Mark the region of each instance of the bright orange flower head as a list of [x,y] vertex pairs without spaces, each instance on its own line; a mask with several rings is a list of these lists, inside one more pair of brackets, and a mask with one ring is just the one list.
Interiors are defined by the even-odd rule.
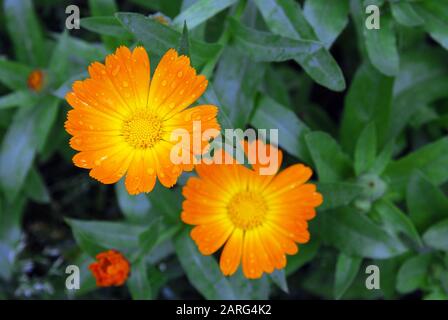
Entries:
[[218,110],[214,105],[202,105],[186,109],[201,96],[207,87],[207,81],[203,75],[197,75],[195,69],[191,67],[189,57],[179,56],[175,50],[171,49],[163,56],[150,82],[150,62],[144,47],[136,47],[132,52],[127,47],[119,47],[114,54],[108,55],[104,64],[95,61],[89,68],[90,78],[83,81],[76,81],[73,85],[73,91],[67,94],[66,99],[73,108],[68,114],[68,119],[65,124],[66,131],[73,136],[70,141],[71,147],[79,152],[74,156],[73,161],[76,166],[90,170],[90,176],[106,184],[115,183],[126,174],[125,186],[131,195],[153,190],[157,178],[166,187],[172,187],[183,170],[192,170],[193,166],[184,164],[173,164],[170,160],[170,153],[174,143],[170,138],[172,132],[178,128],[193,132],[193,121],[200,121],[202,132],[211,128],[219,129],[216,117]]
[[41,90],[43,88],[44,84],[44,78],[45,80],[44,72],[41,70],[38,69],[33,71],[29,74],[27,81],[28,87],[32,90],[37,92]]
[[128,277],[130,270],[130,265],[128,261],[124,258],[122,254],[113,250],[109,250],[104,252],[100,253],[96,256],[97,261],[89,265],[89,268],[95,277],[97,286],[102,287],[115,286],[119,286],[123,285],[126,281]]
[[[310,238],[307,221],[315,217],[315,208],[323,202],[321,194],[317,192],[314,184],[306,183],[312,175],[312,170],[301,164],[292,165],[278,174],[268,175],[260,175],[261,163],[257,162],[250,169],[240,164],[202,164],[195,167],[199,177],[191,177],[183,189],[184,201],[181,217],[184,222],[195,226],[190,235],[198,246],[200,252],[205,255],[211,255],[224,245],[220,259],[220,268],[224,275],[233,275],[241,262],[244,275],[248,278],[260,278],[264,272],[271,273],[276,269],[283,269],[286,264],[286,254],[292,255],[298,252],[297,243],[306,243]],[[281,163],[282,153],[278,151],[277,172]],[[271,147],[258,141],[257,148]]]

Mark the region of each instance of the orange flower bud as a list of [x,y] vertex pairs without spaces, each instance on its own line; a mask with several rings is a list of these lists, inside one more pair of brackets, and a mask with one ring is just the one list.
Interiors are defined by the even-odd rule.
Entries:
[[43,88],[44,82],[44,72],[41,70],[37,69],[37,70],[32,71],[28,77],[27,83],[29,88],[34,91],[39,91]]
[[110,250],[100,253],[96,256],[97,261],[89,265],[89,268],[95,277],[97,286],[101,287],[116,286],[120,286],[124,284],[128,277],[130,270],[130,264],[126,259],[120,252],[113,250]]

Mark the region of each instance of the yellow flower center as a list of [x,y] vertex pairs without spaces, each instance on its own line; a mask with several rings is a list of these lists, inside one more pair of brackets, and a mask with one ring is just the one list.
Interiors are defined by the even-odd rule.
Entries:
[[268,208],[263,198],[259,194],[249,191],[242,191],[233,196],[229,203],[227,207],[228,214],[230,219],[235,226],[244,230],[252,229],[260,225],[264,222]]
[[123,136],[126,142],[133,147],[137,149],[142,149],[151,148],[161,140],[163,131],[162,124],[162,120],[156,115],[147,110],[137,110],[131,117],[124,121],[122,131]]

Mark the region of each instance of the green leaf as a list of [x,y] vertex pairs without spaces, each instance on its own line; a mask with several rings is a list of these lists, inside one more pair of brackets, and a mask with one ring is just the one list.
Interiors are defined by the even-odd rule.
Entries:
[[71,219],[66,219],[66,221],[70,226],[77,242],[80,247],[91,256],[94,257],[100,252],[111,249],[114,249],[119,251],[129,258],[129,256],[137,251],[139,246],[139,236],[144,230],[144,228],[126,223],[98,221],[87,221]]
[[431,254],[420,254],[412,257],[408,259],[403,263],[398,272],[396,286],[397,291],[403,294],[409,293],[421,288],[424,284],[428,275],[428,269],[432,258]]
[[284,269],[278,270],[278,269],[273,272],[274,273],[269,274],[269,276],[273,283],[286,293],[289,293],[288,285],[287,283],[285,271]]
[[[146,48],[152,53],[162,56],[168,49],[177,47],[179,38],[180,38],[182,34],[152,19],[139,14],[131,13],[116,13],[115,15],[118,19],[137,39],[141,41]],[[194,61],[196,66],[200,66],[216,55],[221,48],[221,45],[217,44],[211,44],[200,41],[199,40],[191,39],[191,46],[190,48],[192,61]]]
[[401,239],[403,235],[414,242],[414,247],[422,247],[422,242],[416,228],[413,223],[408,216],[404,214],[401,210],[392,203],[385,199],[381,199],[375,203],[373,209],[379,216],[383,225],[385,230]]
[[31,0],[5,0],[3,3],[3,7],[5,15],[7,28],[14,46],[15,51],[18,61],[30,64],[35,67],[45,65],[46,58],[45,43],[40,24],[39,23]]
[[32,94],[27,90],[19,90],[6,95],[0,97],[0,110],[6,109],[14,107],[26,107],[32,105],[33,103],[34,98]]
[[383,147],[389,126],[389,116],[391,111],[393,79],[384,76],[367,64],[363,64],[358,70],[351,85],[348,93],[346,97],[340,133],[342,146],[351,153],[355,148],[356,139],[352,139],[359,136],[363,130],[369,123],[374,122],[377,134],[377,142],[379,148]]
[[160,238],[162,229],[161,221],[160,219],[156,219],[151,222],[149,226],[145,231],[140,234],[139,239],[140,252],[140,256],[143,256],[149,253],[155,247],[158,242]]
[[68,34],[65,30],[59,38],[56,46],[53,51],[49,64],[49,69],[53,77],[52,82],[53,85],[60,85],[64,81],[66,77],[69,72],[69,59],[70,54],[68,42]]
[[342,0],[330,2],[327,0],[306,0],[303,11],[304,15],[315,31],[318,37],[324,44],[326,48],[330,48],[340,34],[344,29],[348,23],[349,4],[349,0]]
[[[224,123],[224,128],[245,128],[247,124],[255,106],[255,100],[258,88],[262,80],[265,73],[264,65],[256,64],[236,50],[234,46],[227,46],[224,50],[215,73],[213,84],[215,92],[219,98],[219,102],[218,106],[222,107],[222,112],[220,109],[220,114],[224,111],[226,118],[231,125]],[[207,90],[206,94],[211,93]]]
[[5,59],[0,57],[0,82],[6,87],[13,90],[17,90],[24,89],[28,90],[27,84],[27,80],[29,75],[33,70],[32,68],[26,65],[17,62],[11,61]]
[[157,214],[165,216],[168,221],[174,224],[178,224],[180,215],[182,208],[181,206],[182,200],[181,190],[178,188],[167,189],[159,183],[157,183],[152,192],[147,195],[152,207],[152,211],[156,212]]
[[429,228],[424,234],[423,237],[424,242],[429,246],[435,249],[440,250],[448,251],[448,219],[446,219]]
[[439,43],[446,49],[448,50],[448,5],[446,2],[435,0],[425,0],[415,4],[418,13],[424,20],[425,24],[425,28],[429,33],[433,39]]
[[371,172],[377,175],[381,175],[384,171],[385,169],[392,159],[395,144],[393,140],[392,140],[388,142],[375,160],[371,170]]
[[425,22],[416,11],[413,4],[408,2],[402,2],[395,2],[391,3],[391,11],[394,18],[397,22],[405,26],[409,27],[413,27],[421,25]]
[[[266,0],[262,1],[254,1],[262,15],[269,29],[273,32],[281,36],[297,40],[310,40],[314,41],[318,40],[312,28],[304,17],[299,4],[292,0]],[[316,82],[332,90],[341,91],[345,89],[345,80],[341,70],[335,60],[331,55],[328,50],[323,47],[310,57],[301,55],[297,57],[296,62],[300,64],[308,75]]]
[[448,136],[426,145],[415,151],[396,161],[391,162],[386,169],[385,174],[390,181],[389,185],[393,186],[394,190],[403,195],[410,177],[414,170],[419,170],[427,177],[429,181],[436,185],[440,185],[448,180],[448,166],[446,165],[448,162]]
[[128,220],[132,222],[142,222],[146,221],[150,217],[149,213],[151,208],[151,204],[145,194],[141,194],[133,196],[128,193],[125,187],[123,179],[115,184],[115,189],[117,197],[118,202],[120,209]]
[[353,209],[349,207],[332,211],[328,211],[320,215],[320,234],[327,243],[336,247],[346,254],[355,256],[378,259],[386,259],[400,255],[407,251],[405,247],[398,239],[394,238],[372,221],[366,216],[358,213]]
[[[115,14],[118,10],[115,0],[89,0],[89,6],[92,16],[110,16]],[[103,42],[110,48],[114,48],[120,45],[120,41],[114,37],[111,37],[106,35],[102,35],[101,38]],[[83,26],[81,20],[81,26]]]
[[259,101],[255,112],[250,122],[255,128],[266,129],[277,129],[279,138],[278,142],[280,146],[292,155],[304,160],[305,162],[309,162],[309,156],[308,151],[304,142],[305,134],[309,132],[308,128],[297,116],[294,112],[270,98],[270,97],[263,95]]
[[447,59],[442,52],[425,47],[420,50],[412,51],[407,54],[402,55],[400,72],[397,77],[394,88],[394,93],[393,106],[390,118],[389,134],[388,135],[389,139],[394,139],[399,135],[414,114],[421,108],[444,97],[448,97],[448,67],[445,61]]
[[149,281],[146,265],[146,262],[142,260],[132,265],[132,270],[131,275],[128,281],[127,280],[127,285],[131,294],[133,300],[150,300],[153,298],[151,285]]
[[371,29],[364,28],[364,39],[367,50],[368,56],[371,62],[379,71],[387,76],[393,76],[398,75],[400,64],[397,46],[397,42],[394,29],[393,21],[389,13],[383,13],[381,16],[381,25],[380,29]]
[[314,259],[318,251],[319,243],[316,239],[312,238],[310,242],[303,244],[299,246],[299,253],[288,257],[288,262],[286,266],[285,271],[287,276],[291,275],[303,266]]
[[407,187],[406,200],[407,207],[411,218],[418,230],[424,231],[434,223],[448,216],[448,199],[441,190],[436,187],[433,183],[426,178],[422,172],[417,170],[411,176]]
[[26,179],[26,182],[24,186],[24,190],[27,195],[33,200],[39,203],[50,203],[50,196],[44,181],[38,170],[35,168],[31,168]]
[[312,59],[312,57],[322,46],[319,42],[307,40],[294,39],[282,37],[278,35],[253,29],[242,25],[236,20],[232,18],[229,18],[229,25],[233,33],[233,37],[237,46],[240,50],[243,53],[256,61],[279,62],[294,59],[306,60],[307,59]]
[[19,192],[31,167],[36,151],[38,140],[36,135],[39,113],[37,109],[33,107],[20,109],[16,114],[4,137],[0,154],[0,183],[8,198],[13,199]]
[[319,211],[323,211],[337,208],[349,205],[353,201],[359,196],[360,196],[363,190],[361,186],[357,184],[345,182],[330,182],[328,183],[319,183],[317,188],[319,192],[323,195],[324,200],[322,205],[318,207]]
[[359,271],[362,262],[362,258],[357,257],[349,256],[341,252],[338,257],[336,265],[335,277],[334,286],[334,295],[335,299],[340,299],[351,285]]
[[371,123],[365,127],[358,139],[355,151],[354,162],[354,166],[356,175],[358,176],[363,173],[366,173],[373,165],[375,160],[376,152],[376,135],[375,124]]
[[190,6],[185,10],[180,13],[173,21],[173,25],[179,29],[180,29],[185,21],[191,30],[209,19],[214,16],[221,11],[229,7],[238,1],[236,0],[222,0],[218,1],[210,0],[197,0],[194,4]]
[[234,291],[227,278],[223,276],[217,263],[212,256],[203,256],[198,250],[196,245],[190,237],[188,230],[186,230],[174,238],[174,244],[178,258],[191,284],[207,299],[215,299],[234,300],[238,298],[237,292]]
[[80,25],[84,28],[90,31],[100,34],[118,38],[131,38],[132,34],[125,29],[122,24],[118,21],[116,17],[112,16],[100,16],[98,17],[88,17],[80,19]]
[[180,39],[179,49],[178,50],[179,54],[185,55],[189,56],[190,54],[189,53],[190,43],[187,25],[188,24],[184,23],[182,35]]
[[342,181],[349,177],[353,176],[353,170],[350,158],[342,151],[338,143],[329,135],[323,132],[311,132],[305,136],[305,140],[314,163],[318,173],[320,182],[333,182]]

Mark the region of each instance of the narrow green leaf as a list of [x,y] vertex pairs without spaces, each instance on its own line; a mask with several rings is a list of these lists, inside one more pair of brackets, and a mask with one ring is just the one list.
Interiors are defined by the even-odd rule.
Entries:
[[97,17],[88,17],[80,19],[80,25],[84,28],[88,30],[96,33],[113,37],[122,38],[131,38],[132,34],[125,29],[122,24],[118,21],[116,17],[112,16],[101,16]]
[[27,80],[29,75],[33,70],[32,68],[28,66],[14,61],[10,61],[0,57],[0,82],[6,87],[13,90],[17,90],[24,89],[28,90],[27,84]]
[[161,229],[161,219],[157,219],[152,221],[145,231],[141,233],[139,237],[140,255],[143,256],[149,253],[155,246],[160,238]]
[[115,189],[117,197],[118,202],[120,209],[128,220],[134,222],[142,222],[147,221],[150,215],[149,213],[151,208],[151,204],[145,194],[141,194],[134,196],[129,195],[124,185],[124,178],[115,185]]
[[68,31],[64,31],[58,39],[57,44],[53,51],[48,67],[51,74],[53,78],[52,81],[52,85],[60,85],[64,81],[67,76],[69,72],[69,58],[70,54],[68,42]]
[[305,140],[314,163],[318,173],[320,182],[333,182],[342,181],[349,177],[353,176],[353,170],[350,158],[342,151],[338,143],[329,135],[323,132],[311,132],[305,136]]
[[298,254],[288,257],[288,262],[285,269],[286,275],[288,276],[292,274],[309,262],[313,260],[317,253],[318,252],[319,244],[318,240],[312,238],[310,242],[306,243],[307,244],[300,245]]
[[180,54],[189,56],[190,55],[189,50],[190,52],[190,40],[189,38],[187,25],[188,24],[184,23],[182,34],[182,35],[179,42],[180,42],[178,51],[179,53]]
[[322,205],[318,207],[319,211],[323,211],[337,208],[349,205],[353,201],[361,194],[363,190],[360,185],[352,183],[344,182],[331,182],[327,183],[319,183],[317,188],[319,192],[323,195],[324,201]]
[[400,72],[396,79],[394,87],[394,95],[392,111],[390,118],[389,134],[388,135],[389,139],[395,139],[401,132],[414,114],[421,108],[444,97],[448,97],[448,67],[444,53],[424,46],[421,50],[411,51],[402,55]]
[[279,137],[279,145],[289,153],[309,163],[309,156],[308,151],[304,143],[305,134],[309,132],[308,127],[299,119],[295,113],[273,100],[267,96],[262,96],[258,103],[255,113],[250,122],[254,127],[262,129],[277,129]]
[[269,274],[269,276],[273,283],[286,293],[289,293],[288,285],[287,283],[285,271],[286,270],[283,269],[279,270],[275,270],[273,273]]
[[349,207],[340,209],[333,211],[328,211],[320,215],[320,233],[325,242],[334,246],[346,254],[355,256],[378,259],[386,259],[403,254],[407,249],[399,240],[391,236],[385,231],[366,216],[358,213],[353,209]]
[[[230,122],[230,126],[226,123],[222,123],[225,128],[246,128],[247,124],[255,106],[257,91],[265,73],[264,65],[256,64],[236,50],[234,46],[227,46],[224,50],[216,71],[214,77],[213,85],[214,91],[219,98],[219,102],[218,106],[222,107],[219,113],[219,118],[225,115],[226,121]],[[206,94],[211,93],[207,90]]]
[[425,0],[415,4],[418,13],[424,20],[425,24],[425,28],[429,33],[433,39],[439,43],[446,49],[448,50],[448,5],[446,2],[437,0]]
[[197,0],[194,4],[190,6],[185,10],[180,13],[173,21],[173,25],[179,29],[180,29],[185,21],[191,30],[212,17],[221,11],[229,7],[237,2],[237,0],[222,0],[218,1],[212,0]]
[[186,230],[174,238],[174,242],[176,253],[185,272],[191,284],[207,299],[218,299],[233,300],[238,298],[237,294],[233,289],[228,280],[222,274],[217,263],[212,256],[203,256],[197,249],[196,245],[190,237],[188,230]]
[[400,64],[397,46],[397,42],[394,29],[393,21],[391,17],[388,13],[381,14],[381,25],[380,29],[371,29],[364,28],[365,45],[366,45],[368,56],[373,65],[382,73],[388,76],[394,76],[398,74]]
[[440,250],[448,251],[448,219],[446,219],[429,228],[424,234],[423,237],[424,242],[429,246],[435,249]]
[[355,151],[354,162],[354,166],[356,175],[358,176],[363,173],[366,173],[373,165],[375,160],[376,152],[376,134],[375,125],[371,122],[361,133],[358,139]]
[[[168,49],[177,47],[179,38],[180,38],[182,34],[152,19],[139,14],[131,13],[116,13],[115,15],[118,19],[125,27],[129,31],[139,40],[143,43],[146,48],[157,55],[162,56]],[[200,66],[216,55],[221,48],[221,45],[217,44],[211,44],[193,39],[191,39],[191,46],[190,48],[192,60],[195,62],[196,66]]]
[[138,250],[139,244],[139,235],[144,231],[143,227],[117,222],[95,221],[87,221],[71,219],[66,219],[66,221],[70,226],[77,242],[80,247],[91,256],[93,257],[100,252],[111,249],[117,250],[123,253],[127,258]]
[[5,0],[3,3],[3,7],[5,15],[7,28],[11,39],[13,43],[16,54],[19,61],[25,63],[30,64],[35,67],[45,65],[46,58],[45,43],[40,24],[39,23],[31,0]]
[[416,226],[420,231],[424,231],[434,223],[448,216],[448,199],[443,192],[427,179],[422,172],[417,170],[413,172],[409,180],[409,183],[407,187],[406,198],[407,207],[409,211],[410,217]]
[[39,172],[36,168],[31,168],[26,179],[26,182],[24,186],[24,190],[28,197],[35,201],[39,203],[50,203],[50,195],[43,179]]
[[[89,5],[91,16],[96,17],[100,16],[101,17],[114,15],[118,10],[115,0],[89,0]],[[116,47],[121,44],[119,39],[106,35],[102,35],[101,38],[103,42],[107,47],[112,49]],[[84,27],[81,20],[81,26]]]
[[182,210],[181,205],[182,200],[181,189],[177,188],[168,189],[164,187],[158,182],[152,192],[147,195],[152,207],[152,211],[153,211],[160,215],[164,215],[168,220],[174,224],[179,223],[180,214]]
[[235,42],[237,46],[244,54],[257,61],[279,62],[294,59],[299,59],[303,60],[310,59],[322,46],[319,42],[307,40],[300,40],[282,37],[278,35],[249,28],[241,24],[236,20],[230,17],[229,21],[229,25],[232,31]]
[[149,281],[146,264],[146,262],[142,260],[132,265],[132,270],[131,275],[128,281],[127,280],[127,285],[131,294],[133,300],[150,300],[153,298],[151,285]]
[[[254,1],[262,15],[269,29],[273,32],[281,36],[297,40],[307,40],[316,41],[318,39],[312,28],[305,18],[298,3],[292,0],[266,0],[262,1]],[[307,74],[316,82],[332,90],[341,91],[345,89],[345,80],[341,70],[329,51],[323,47],[313,55],[309,57],[301,55],[297,57],[296,62],[301,65]]]
[[371,170],[371,172],[375,174],[380,175],[384,172],[385,169],[392,159],[395,144],[394,141],[389,141],[391,142],[388,142],[375,160]]
[[390,4],[393,17],[399,23],[405,26],[409,27],[413,27],[421,25],[425,22],[416,11],[413,4],[408,2],[396,2]]
[[416,228],[413,223],[408,216],[404,214],[401,210],[392,203],[385,199],[381,199],[375,203],[373,209],[379,216],[383,225],[385,230],[398,237],[401,239],[403,235],[414,242],[414,247],[422,247],[422,242]]
[[339,35],[344,29],[348,23],[349,4],[349,0],[342,0],[329,2],[328,0],[306,0],[303,11],[306,18],[312,26],[318,37],[324,44],[327,49],[330,48]]
[[358,70],[351,85],[345,101],[345,108],[344,108],[340,135],[342,146],[352,154],[357,140],[353,137],[359,137],[364,128],[371,122],[375,123],[378,147],[381,148],[384,144],[389,126],[389,117],[391,110],[393,83],[393,79],[383,75],[367,64],[363,64]]
[[426,145],[415,151],[396,161],[391,162],[386,169],[385,174],[390,180],[389,185],[393,186],[394,190],[403,195],[410,177],[414,170],[419,170],[427,177],[429,181],[436,185],[440,185],[448,180],[448,166],[446,165],[448,162],[448,136]]
[[343,253],[340,253],[338,257],[336,265],[335,277],[334,286],[334,295],[335,299],[340,299],[351,285],[359,271],[362,262],[362,258],[350,256]]
[[428,275],[428,270],[431,260],[432,256],[429,254],[423,254],[414,256],[408,259],[403,263],[398,272],[396,286],[397,291],[403,294],[409,293],[415,291],[423,286]]
[[26,90],[19,90],[0,97],[0,110],[6,109],[14,107],[26,107],[32,105],[33,103],[34,98],[30,91]]

